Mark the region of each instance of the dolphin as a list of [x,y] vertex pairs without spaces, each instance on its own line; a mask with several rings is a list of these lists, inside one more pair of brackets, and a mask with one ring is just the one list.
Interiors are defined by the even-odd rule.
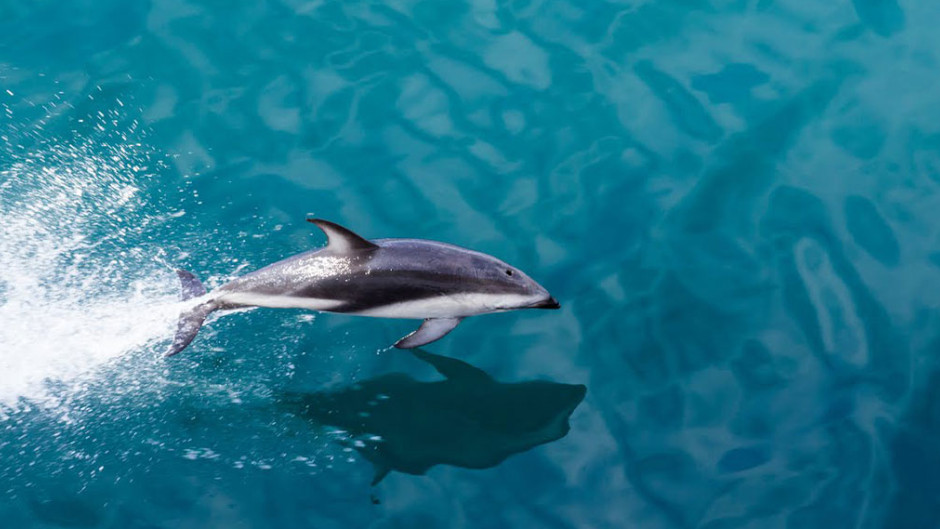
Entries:
[[337,224],[322,219],[308,218],[327,235],[328,243],[324,248],[295,255],[235,279],[208,293],[199,280],[189,272],[177,269],[184,301],[191,300],[194,306],[181,314],[176,334],[167,356],[179,353],[192,342],[208,315],[215,311],[253,307],[294,308],[377,317],[416,319],[424,320],[418,329],[395,343],[395,347],[409,349],[436,341],[454,329],[464,317],[527,308],[557,309],[561,306],[545,289],[521,271],[490,255],[437,241],[395,238],[368,240]]
[[275,398],[279,406],[293,414],[320,424],[339,427],[347,437],[341,442],[352,447],[373,464],[375,473],[372,485],[377,484],[392,470],[419,476],[438,463],[477,470],[495,466],[510,456],[564,437],[570,429],[569,417],[586,396],[586,386],[579,384],[566,384],[540,380],[511,383],[499,383],[482,370],[462,361],[415,349],[411,353],[435,368],[446,380],[430,382],[419,381],[403,373],[387,374],[332,391],[311,393],[285,392]]

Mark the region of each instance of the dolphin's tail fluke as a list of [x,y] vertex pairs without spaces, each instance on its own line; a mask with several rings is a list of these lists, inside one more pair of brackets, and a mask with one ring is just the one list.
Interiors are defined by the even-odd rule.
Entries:
[[[213,312],[218,307],[212,300],[198,305],[182,313],[179,318],[177,331],[172,344],[166,356],[175,355],[187,347],[194,339],[209,313]],[[205,295],[206,291],[201,282],[192,274],[183,270],[177,270],[177,274],[180,280],[182,291],[182,300],[184,301]]]
[[177,274],[181,284],[182,294],[182,300],[184,301],[207,294],[206,290],[202,283],[190,272],[183,270],[176,270]]

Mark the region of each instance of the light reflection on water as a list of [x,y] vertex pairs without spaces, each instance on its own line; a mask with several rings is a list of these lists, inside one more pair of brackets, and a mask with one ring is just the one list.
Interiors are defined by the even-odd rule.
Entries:
[[[721,5],[702,1],[610,2],[333,3],[249,2],[223,8],[203,3],[94,2],[1,7],[0,60],[1,211],[0,270],[0,365],[19,373],[0,388],[6,410],[19,396],[68,395],[69,422],[38,409],[17,411],[0,426],[0,456],[13,491],[0,510],[16,526],[228,526],[551,525],[579,527],[936,527],[940,463],[934,453],[940,431],[936,412],[937,188],[940,177],[935,24],[940,8],[929,3],[861,0],[835,5],[789,0]],[[163,309],[140,316],[139,305],[170,306],[176,295],[170,267],[183,266],[217,286],[236,268],[250,270],[323,243],[303,220],[309,212],[374,234],[438,239],[491,253],[536,276],[564,305],[553,314],[506,314],[467,321],[432,352],[463,359],[507,383],[541,378],[589,387],[565,437],[480,472],[438,465],[424,477],[390,474],[377,489],[381,505],[369,502],[370,466],[298,419],[258,409],[294,384],[320,391],[397,372],[430,375],[384,346],[408,331],[409,322],[366,322],[340,316],[305,321],[296,314],[259,310],[218,319],[196,349],[170,363],[159,359]],[[138,170],[119,146],[139,144],[166,164]],[[82,284],[91,269],[101,282]]]

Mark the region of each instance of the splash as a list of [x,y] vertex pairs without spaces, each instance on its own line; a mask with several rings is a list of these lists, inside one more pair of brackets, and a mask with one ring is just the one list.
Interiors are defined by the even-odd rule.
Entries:
[[178,311],[171,270],[156,261],[160,251],[146,241],[147,228],[155,221],[139,182],[149,170],[138,145],[88,145],[48,147],[21,157],[0,169],[0,362],[0,414],[27,405],[55,406],[81,390],[103,365],[169,337]]

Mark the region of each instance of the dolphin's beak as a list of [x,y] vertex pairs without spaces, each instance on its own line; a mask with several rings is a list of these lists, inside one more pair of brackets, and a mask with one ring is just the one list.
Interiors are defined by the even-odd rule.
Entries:
[[545,299],[535,303],[529,306],[529,308],[552,309],[560,309],[560,304],[554,297],[550,296]]

